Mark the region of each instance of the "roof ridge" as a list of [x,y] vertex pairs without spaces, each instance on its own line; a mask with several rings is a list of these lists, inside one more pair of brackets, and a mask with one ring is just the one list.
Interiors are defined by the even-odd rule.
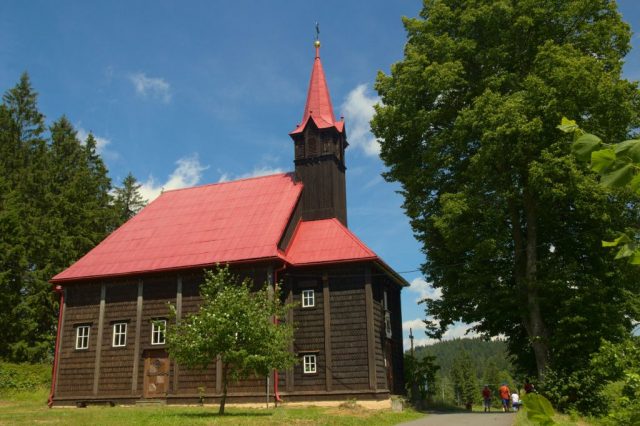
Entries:
[[335,221],[346,235],[350,238],[363,249],[371,254],[376,257],[380,257],[363,242],[352,232],[345,226],[336,218],[330,218],[330,220]]
[[[291,172],[284,172],[267,175],[255,176],[243,178],[227,181],[212,183],[208,183],[200,185],[196,185],[187,187],[164,190],[161,195],[168,192],[172,192],[188,190],[196,188],[202,188],[212,186],[223,185],[252,180],[264,179],[279,176],[293,176],[295,172],[289,171]],[[295,181],[294,184],[298,184]]]

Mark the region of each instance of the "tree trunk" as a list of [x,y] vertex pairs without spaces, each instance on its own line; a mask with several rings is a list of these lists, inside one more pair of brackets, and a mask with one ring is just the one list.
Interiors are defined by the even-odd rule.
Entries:
[[546,370],[548,362],[548,346],[546,332],[546,328],[541,313],[538,293],[537,270],[537,215],[535,202],[528,188],[524,189],[524,212],[526,220],[526,230],[527,234],[526,243],[526,258],[525,279],[527,294],[527,309],[529,326],[527,329],[534,354],[536,362],[538,379],[542,380]]
[[222,374],[223,392],[219,408],[219,415],[223,415],[224,413],[227,394],[228,386],[228,365],[227,363],[223,363]]
[[[528,335],[535,359],[538,379],[542,379],[548,364],[548,346],[546,337],[546,328],[541,313],[538,295],[537,268],[537,215],[535,203],[529,189],[524,189],[523,206],[524,225],[521,220],[521,213],[513,200],[508,200],[508,207],[512,224],[512,236],[514,243],[514,272],[516,284],[521,292],[525,306],[523,306],[522,323]],[[523,225],[526,231],[522,230]]]

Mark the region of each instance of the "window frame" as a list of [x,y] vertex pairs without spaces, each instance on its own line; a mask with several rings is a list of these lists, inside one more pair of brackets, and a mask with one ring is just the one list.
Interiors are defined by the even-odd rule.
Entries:
[[[166,336],[167,320],[162,318],[152,319],[151,324],[151,345],[166,345]],[[162,323],[161,327],[156,328],[157,323]],[[160,337],[162,338],[160,342]]]
[[[91,326],[87,324],[83,324],[81,325],[77,325],[76,327],[75,350],[89,350],[90,332]],[[81,333],[81,330],[86,330],[86,335],[83,333]]]
[[[128,326],[126,322],[117,322],[113,323],[112,332],[112,347],[126,347]],[[124,330],[122,330],[122,326],[124,326]]]
[[311,289],[303,289],[301,295],[302,303],[302,307],[305,308],[310,308],[315,307],[315,290]]
[[[303,360],[302,364],[303,370],[303,374],[306,375],[317,374],[317,358],[316,354],[303,354]],[[311,367],[313,367],[312,371]],[[309,371],[308,369],[309,366]]]
[[387,338],[392,338],[393,332],[392,328],[390,312],[386,310],[384,317],[385,329],[385,333]]

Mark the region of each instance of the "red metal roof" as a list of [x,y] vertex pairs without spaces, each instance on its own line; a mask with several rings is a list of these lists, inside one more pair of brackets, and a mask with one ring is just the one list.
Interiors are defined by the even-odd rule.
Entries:
[[311,118],[316,126],[320,129],[335,127],[338,132],[344,132],[344,121],[336,121],[325,76],[319,54],[319,45],[316,52],[310,80],[306,104],[301,123],[289,134],[294,134],[302,132]]
[[286,252],[286,260],[293,265],[304,265],[324,263],[369,260],[379,260],[376,254],[362,242],[336,218],[312,221],[301,221],[298,225],[291,242]]
[[295,183],[290,173],[268,176],[165,192],[74,264],[53,278],[51,282],[92,278],[211,265],[216,263],[282,257],[277,246],[302,190],[302,184]]

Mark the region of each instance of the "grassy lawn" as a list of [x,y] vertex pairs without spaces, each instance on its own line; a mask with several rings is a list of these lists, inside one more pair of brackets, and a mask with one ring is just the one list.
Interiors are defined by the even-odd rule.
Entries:
[[[587,421],[585,419],[579,418],[574,419],[567,415],[557,414],[552,419],[557,422],[558,426],[593,426],[594,424]],[[518,412],[514,426],[537,426],[537,423],[534,423],[527,419],[526,408],[522,409]]]
[[329,408],[319,407],[281,407],[274,409],[227,408],[224,416],[217,416],[218,406],[198,407],[91,407],[82,409],[72,408],[60,408],[48,409],[45,403],[48,395],[46,389],[34,392],[5,395],[0,395],[0,425],[66,424],[81,425],[120,425],[127,424],[160,426],[165,425],[343,425],[391,425],[418,418],[424,415],[410,409],[400,413],[394,413],[389,410],[368,410],[360,407],[344,408],[333,407]]

